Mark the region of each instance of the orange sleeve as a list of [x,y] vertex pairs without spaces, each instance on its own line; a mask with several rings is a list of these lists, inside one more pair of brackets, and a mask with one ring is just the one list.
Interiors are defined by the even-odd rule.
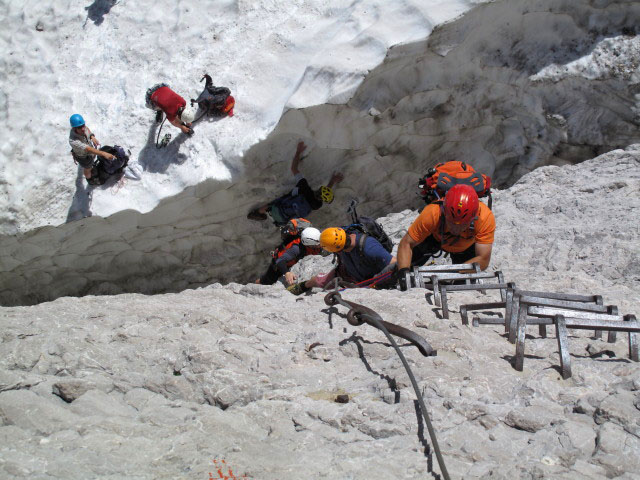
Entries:
[[440,206],[435,204],[430,204],[425,207],[420,214],[409,228],[408,231],[409,236],[416,242],[421,243],[438,228],[440,217]]
[[490,209],[482,202],[480,203],[478,219],[475,225],[475,242],[479,244],[490,244],[494,243],[494,236],[496,225],[494,216]]

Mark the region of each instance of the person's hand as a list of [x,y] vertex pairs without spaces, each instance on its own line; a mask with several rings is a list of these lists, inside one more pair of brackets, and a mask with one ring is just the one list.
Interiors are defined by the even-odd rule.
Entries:
[[104,152],[102,156],[107,160],[110,161],[114,160],[116,157],[112,154],[110,154],[106,152]]
[[193,129],[186,125],[183,125],[180,127],[182,132],[188,135],[192,135],[193,133]]
[[296,281],[297,280],[297,276],[294,273],[290,272],[286,272],[284,276],[287,284],[289,286],[293,285]]
[[335,184],[339,183],[344,179],[344,175],[340,172],[334,172],[332,176],[331,181]]

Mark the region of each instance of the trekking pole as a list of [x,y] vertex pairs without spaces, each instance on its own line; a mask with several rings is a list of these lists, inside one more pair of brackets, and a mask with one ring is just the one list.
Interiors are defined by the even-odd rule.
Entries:
[[171,134],[166,134],[163,138],[161,142],[159,144],[158,142],[164,123],[166,120],[166,115],[159,128],[156,140],[156,148],[159,149],[166,147],[169,142],[171,139]]
[[352,223],[358,223],[358,218],[357,214],[356,207],[360,201],[356,198],[352,198],[349,206],[347,210],[347,213],[351,215]]

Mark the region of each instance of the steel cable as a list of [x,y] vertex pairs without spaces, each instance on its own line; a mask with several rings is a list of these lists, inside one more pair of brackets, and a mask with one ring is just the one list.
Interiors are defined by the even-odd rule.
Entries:
[[[439,446],[430,418],[416,380],[410,367],[403,354],[395,341],[381,321],[374,316],[360,312],[356,312],[351,316],[365,318],[372,322],[374,326],[383,332],[394,348],[400,359],[409,377],[415,392],[423,417],[425,421],[441,472],[445,480],[450,480]],[[356,310],[352,306],[344,302],[338,292],[336,283],[336,289],[332,300],[352,310]]]

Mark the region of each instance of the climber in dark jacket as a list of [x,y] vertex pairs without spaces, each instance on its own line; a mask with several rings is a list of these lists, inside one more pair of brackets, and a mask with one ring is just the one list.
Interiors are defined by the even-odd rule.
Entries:
[[305,142],[299,141],[291,166],[291,171],[296,181],[296,186],[292,191],[267,204],[252,210],[246,217],[251,220],[264,221],[270,215],[275,225],[280,226],[285,225],[291,218],[306,218],[312,210],[317,210],[325,203],[332,203],[334,196],[332,187],[343,180],[343,175],[337,171],[333,173],[328,184],[319,188],[315,191],[311,189],[306,179],[300,172],[298,166],[303,159],[301,156],[306,148]]

